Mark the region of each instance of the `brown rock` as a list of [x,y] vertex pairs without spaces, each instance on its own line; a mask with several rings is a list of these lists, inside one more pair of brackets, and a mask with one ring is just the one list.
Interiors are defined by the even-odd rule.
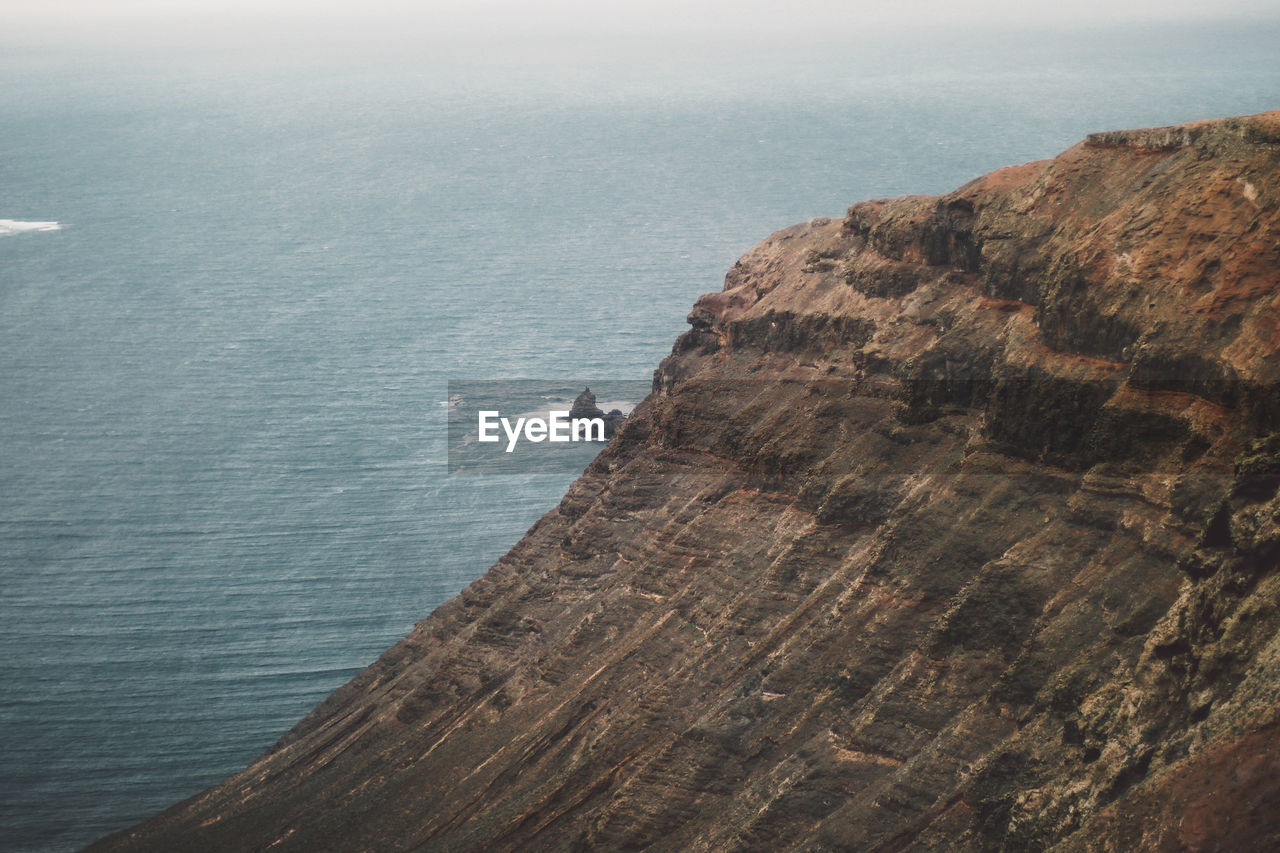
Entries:
[[766,850],[873,849],[1275,849],[1280,842],[1280,778],[1276,758],[1280,657],[1280,396],[1280,113],[1172,128],[1096,135],[1053,160],[996,171],[946,196],[858,203],[843,221],[818,220],[774,234],[731,269],[724,292],[698,300],[687,332],[655,375],[655,389],[568,494],[493,568],[320,706],[245,772],[94,849]]
[[610,439],[626,420],[626,416],[618,409],[614,409],[607,413],[598,407],[596,395],[590,391],[589,386],[576,398],[569,412],[569,420],[584,419],[600,419],[604,426],[604,436]]

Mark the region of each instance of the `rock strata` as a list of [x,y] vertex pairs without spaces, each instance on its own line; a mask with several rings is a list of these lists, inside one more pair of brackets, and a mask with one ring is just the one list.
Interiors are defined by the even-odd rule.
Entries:
[[306,717],[281,742],[236,777],[96,846],[101,850],[993,850],[1280,850],[1280,385],[1280,113],[1161,129],[1097,134],[1054,159],[1000,170],[945,195],[859,203],[842,219],[819,219],[776,233],[733,265],[723,291],[700,298],[647,398],[557,506],[483,576]]

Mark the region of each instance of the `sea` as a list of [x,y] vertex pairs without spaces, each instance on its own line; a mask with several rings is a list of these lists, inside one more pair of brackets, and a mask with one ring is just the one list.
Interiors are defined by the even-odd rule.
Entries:
[[779,43],[703,40],[555,46],[440,45],[390,51],[74,50],[9,42],[0,49],[0,851],[69,851],[140,820],[241,770],[314,706],[484,571],[561,498],[575,471],[450,471],[445,447],[450,381],[558,380],[571,395],[582,376],[648,382],[699,294],[719,289],[734,259],[775,230],[820,216],[839,217],[855,200],[947,191],[999,166],[1051,157],[1095,131],[1166,124],[1280,108],[1280,26],[1206,23],[1047,32],[931,33]]

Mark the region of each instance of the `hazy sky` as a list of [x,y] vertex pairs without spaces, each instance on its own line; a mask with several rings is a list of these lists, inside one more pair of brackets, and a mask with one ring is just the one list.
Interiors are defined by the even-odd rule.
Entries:
[[757,33],[793,36],[858,34],[879,29],[1045,25],[1093,25],[1117,22],[1274,17],[1280,15],[1278,0],[1063,0],[1044,4],[1028,0],[895,0],[630,0],[373,0],[51,0],[0,0],[0,26],[9,38],[39,37],[41,41],[63,37],[107,39],[130,37],[268,35],[273,32],[404,37],[457,33],[504,35],[601,32],[633,35],[656,34]]

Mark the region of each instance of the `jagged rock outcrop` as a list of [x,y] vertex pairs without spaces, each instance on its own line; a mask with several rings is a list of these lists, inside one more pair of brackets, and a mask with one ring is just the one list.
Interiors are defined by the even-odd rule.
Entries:
[[620,409],[613,409],[606,413],[598,407],[596,395],[587,387],[575,400],[569,412],[569,420],[584,419],[600,419],[604,426],[604,434],[606,438],[611,438],[625,421],[626,417]]
[[748,850],[987,850],[1276,849],[1280,842],[1280,396],[1280,113],[1156,130],[1098,134],[1054,159],[996,171],[948,195],[858,203],[843,220],[817,220],[776,233],[732,267],[723,292],[701,298],[647,399],[563,499],[493,568],[315,710],[267,754],[235,778],[99,844],[97,849]]

